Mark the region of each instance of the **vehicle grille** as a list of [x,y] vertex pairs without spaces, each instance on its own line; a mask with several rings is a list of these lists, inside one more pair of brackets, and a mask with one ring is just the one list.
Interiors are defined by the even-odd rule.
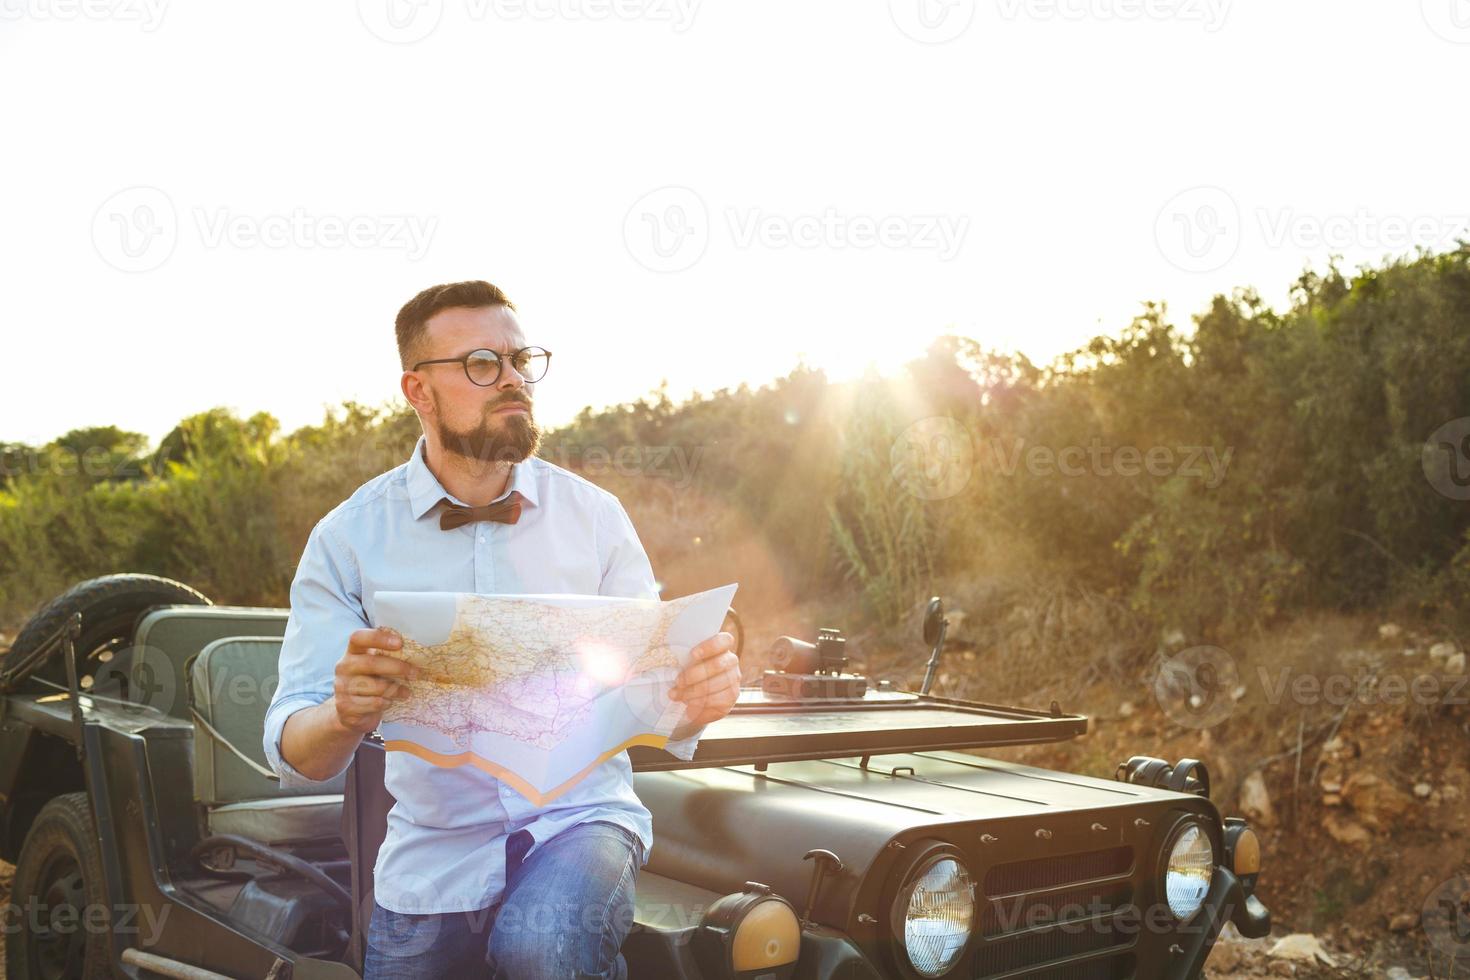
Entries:
[[[1115,913],[1127,907],[1133,899],[1133,848],[1127,846],[1014,862],[990,867],[984,877],[974,975],[979,979],[1014,974],[1037,980],[1122,980],[1133,973],[1132,957],[1125,954],[1133,938],[1127,931],[1109,927]],[[1103,955],[1110,949],[1116,953],[1071,963],[1076,957]]]

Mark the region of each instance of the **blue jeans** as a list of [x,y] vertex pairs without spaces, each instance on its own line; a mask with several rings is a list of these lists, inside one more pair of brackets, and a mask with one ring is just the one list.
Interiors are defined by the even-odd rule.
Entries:
[[364,972],[365,980],[438,980],[444,978],[492,977],[496,980],[565,980],[588,978],[625,980],[627,967],[620,950],[633,921],[635,880],[642,862],[642,842],[628,830],[605,821],[592,821],[571,827],[540,846],[528,861],[524,857],[533,840],[528,831],[518,831],[507,840],[506,888],[499,901],[485,910],[439,914],[402,914],[375,905],[371,918]]

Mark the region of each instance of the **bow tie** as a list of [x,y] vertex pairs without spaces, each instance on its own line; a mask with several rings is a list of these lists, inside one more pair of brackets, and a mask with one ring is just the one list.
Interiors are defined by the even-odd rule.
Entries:
[[441,515],[440,523],[441,529],[452,530],[472,522],[486,520],[509,524],[517,523],[521,510],[522,495],[518,491],[514,491],[505,499],[488,505],[477,507],[466,507],[450,503]]

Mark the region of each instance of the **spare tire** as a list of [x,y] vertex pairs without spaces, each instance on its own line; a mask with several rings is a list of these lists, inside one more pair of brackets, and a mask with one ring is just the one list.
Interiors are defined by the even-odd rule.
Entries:
[[[148,610],[159,605],[212,605],[211,600],[200,592],[180,582],[152,575],[127,573],[110,575],[83,581],[49,602],[27,622],[18,635],[0,666],[15,661],[38,648],[78,612],[82,614],[81,631],[75,648],[78,682],[84,690],[95,688],[101,673],[119,651],[130,645],[137,620]],[[52,656],[36,668],[32,676],[65,686],[68,682],[66,665],[60,656]]]

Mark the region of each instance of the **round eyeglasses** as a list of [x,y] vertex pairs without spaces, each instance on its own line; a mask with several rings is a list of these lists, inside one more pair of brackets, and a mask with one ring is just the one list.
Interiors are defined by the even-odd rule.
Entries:
[[461,363],[469,381],[480,386],[491,386],[499,380],[504,362],[508,360],[526,384],[536,382],[546,375],[552,353],[540,347],[527,347],[508,354],[503,354],[490,349],[478,349],[460,357],[427,360],[416,363],[412,369],[417,370],[424,365],[442,363]]

